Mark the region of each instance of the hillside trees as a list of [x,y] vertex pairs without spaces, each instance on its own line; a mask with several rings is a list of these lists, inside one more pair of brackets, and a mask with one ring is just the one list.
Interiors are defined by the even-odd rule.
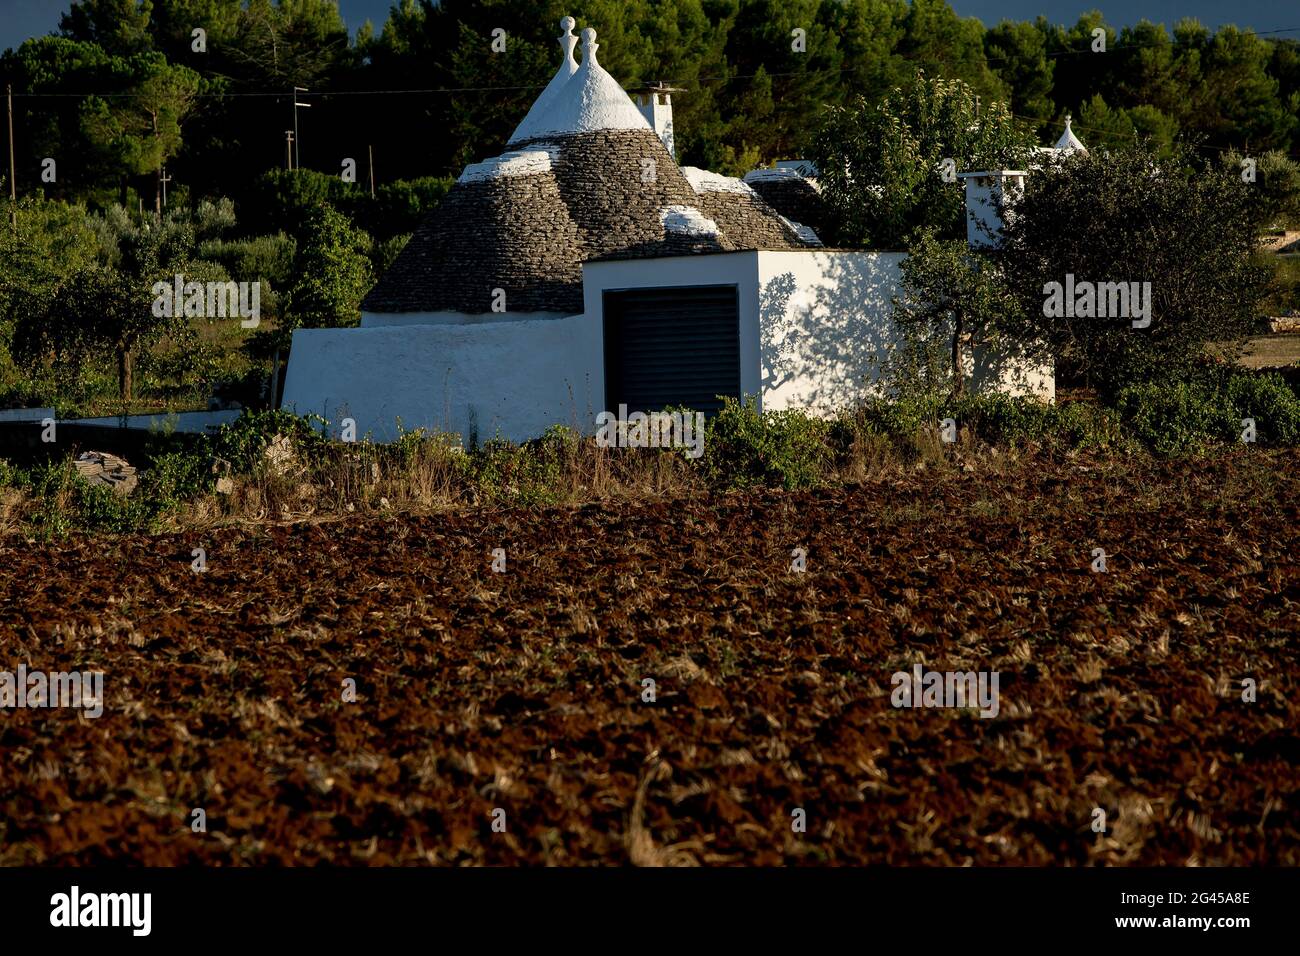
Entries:
[[122,92],[112,98],[89,96],[82,105],[81,122],[89,141],[110,157],[110,162],[129,175],[152,175],[155,212],[162,213],[163,166],[182,148],[181,126],[190,113],[200,86],[199,76],[187,68],[169,64],[160,53],[137,54],[128,61],[114,63],[114,73],[123,77]]
[[138,220],[123,207],[112,207],[86,222],[94,236],[93,256],[83,253],[79,266],[58,276],[48,295],[20,306],[13,334],[13,355],[31,373],[50,366],[67,383],[94,358],[111,355],[116,367],[120,400],[128,403],[134,396],[134,361],[139,350],[186,328],[184,310],[178,308],[162,313],[155,306],[154,283],[163,281],[170,286],[178,273],[187,281],[222,280],[229,278],[220,266],[198,259],[198,241],[218,236],[235,222],[232,205],[227,201],[219,204],[203,203],[194,214],[176,209],[163,216],[147,214]]

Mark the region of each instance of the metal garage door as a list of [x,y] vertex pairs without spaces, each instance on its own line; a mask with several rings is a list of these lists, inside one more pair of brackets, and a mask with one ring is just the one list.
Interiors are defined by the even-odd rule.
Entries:
[[615,412],[622,403],[631,411],[655,411],[676,405],[711,413],[723,407],[718,396],[740,397],[738,297],[735,285],[678,287],[612,291],[604,293],[604,330],[607,409]]

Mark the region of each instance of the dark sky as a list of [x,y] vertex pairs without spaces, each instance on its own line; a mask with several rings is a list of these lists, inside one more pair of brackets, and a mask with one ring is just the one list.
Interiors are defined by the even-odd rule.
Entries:
[[[1181,17],[1194,16],[1212,28],[1229,22],[1263,32],[1300,27],[1300,3],[1295,0],[1126,0],[1122,3],[1104,0],[948,0],[961,16],[975,16],[991,25],[1004,18],[1027,20],[1042,14],[1053,22],[1074,23],[1082,11],[1098,8],[1106,13],[1108,22],[1116,26],[1130,25],[1144,17],[1171,27]],[[0,0],[0,50],[18,46],[23,40],[55,30],[61,13],[70,5],[70,0]],[[339,0],[343,15],[352,33],[369,17],[379,29],[386,17],[392,0]],[[1282,35],[1300,38],[1300,29]]]

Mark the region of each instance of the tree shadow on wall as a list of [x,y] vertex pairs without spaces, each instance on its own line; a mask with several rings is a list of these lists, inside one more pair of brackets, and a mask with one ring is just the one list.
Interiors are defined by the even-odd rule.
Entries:
[[[763,396],[777,399],[777,406],[794,405],[827,412],[850,406],[882,393],[881,370],[892,352],[903,347],[903,339],[893,319],[895,296],[901,294],[900,265],[904,256],[898,253],[827,253],[816,258],[821,267],[817,275],[781,272],[759,285],[759,313]],[[998,389],[1027,394],[1042,391],[1050,380],[1050,360],[1041,350],[1005,341],[997,348],[964,348],[968,385],[974,393]],[[951,338],[943,339],[944,350],[951,349]]]
[[819,276],[802,281],[792,272],[783,272],[762,283],[758,292],[763,395],[779,395],[781,405],[796,405],[826,411],[853,405],[869,396],[879,374],[880,366],[897,341],[892,314],[892,298],[897,288],[897,256],[837,255],[832,253],[818,259],[823,265]]

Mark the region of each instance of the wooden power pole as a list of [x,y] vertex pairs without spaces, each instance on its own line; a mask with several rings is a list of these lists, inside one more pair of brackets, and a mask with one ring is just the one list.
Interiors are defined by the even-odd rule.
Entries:
[[9,165],[9,173],[11,197],[11,217],[13,229],[16,235],[17,227],[16,186],[13,123],[12,84],[7,84],[7,93],[8,137]]

